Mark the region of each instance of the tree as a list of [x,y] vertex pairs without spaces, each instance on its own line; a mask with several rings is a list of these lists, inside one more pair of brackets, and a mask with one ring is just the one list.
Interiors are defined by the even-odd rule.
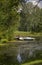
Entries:
[[[19,16],[19,14],[17,13],[19,2],[19,0],[0,0],[0,31],[2,34],[2,31],[5,36],[6,34],[5,33],[7,32],[7,35],[9,33],[11,36],[12,34],[13,33],[10,34],[11,31],[12,32],[18,28]],[[10,35],[8,35],[8,36],[9,36]]]
[[41,19],[42,16],[40,15],[41,11],[41,9],[37,6],[34,8],[33,4],[29,2],[29,3],[26,4],[26,3],[23,4],[21,13],[20,14],[21,17],[19,30],[22,31],[29,31],[40,32],[41,30],[40,28],[41,24],[40,26],[40,21],[42,18]]
[[22,7],[22,10],[20,14],[21,17],[19,30],[22,31],[30,31],[30,27],[31,19],[30,21],[31,17],[31,16],[33,4],[29,2],[28,4],[24,3]]

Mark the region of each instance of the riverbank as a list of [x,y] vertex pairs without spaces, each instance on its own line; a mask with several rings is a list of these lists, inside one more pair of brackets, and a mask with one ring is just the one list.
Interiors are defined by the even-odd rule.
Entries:
[[36,37],[40,37],[41,36],[42,38],[42,32],[37,32],[39,33],[35,32],[26,32],[16,31],[15,33],[14,31],[14,36],[22,36],[26,37],[29,36]]
[[10,36],[9,39],[6,33],[6,37],[2,36],[3,34],[0,33],[0,43],[13,42],[21,42],[21,40],[17,40],[16,37],[32,37],[39,41],[39,40],[42,41],[42,32],[37,33],[35,32],[24,32],[16,31],[16,33],[15,31],[13,36],[12,38],[10,34]]
[[23,65],[42,65],[42,60],[36,60],[34,61],[22,64]]

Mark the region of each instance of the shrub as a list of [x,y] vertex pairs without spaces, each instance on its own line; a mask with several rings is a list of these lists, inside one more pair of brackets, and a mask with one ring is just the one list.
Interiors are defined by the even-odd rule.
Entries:
[[6,39],[1,39],[1,42],[4,43],[8,42],[8,40]]

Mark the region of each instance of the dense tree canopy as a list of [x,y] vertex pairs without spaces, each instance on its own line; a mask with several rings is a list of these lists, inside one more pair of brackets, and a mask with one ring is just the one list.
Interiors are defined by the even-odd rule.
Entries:
[[17,29],[17,26],[19,25],[17,25],[19,21],[19,14],[17,12],[18,8],[19,0],[0,0],[0,32],[3,33],[1,32],[5,33],[6,31],[10,34],[11,31],[12,33],[13,29],[15,29],[13,30]]
[[[40,8],[36,6],[37,7],[33,8],[33,4],[29,2],[28,4],[27,2],[27,5],[25,0],[0,0],[0,37],[1,35],[4,36],[12,38],[11,37],[14,31],[18,31],[16,30],[23,31],[31,31],[38,32],[42,31],[42,9],[40,9]],[[18,10],[20,10],[21,7],[21,11],[19,13]]]
[[19,29],[21,31],[31,31],[38,32],[42,31],[41,27],[42,29],[42,20],[41,22],[42,18],[42,13],[41,15],[42,11],[41,13],[42,8],[41,10],[38,6],[34,8],[33,9],[33,4],[29,2],[30,3],[24,4],[24,6],[23,7],[20,15],[21,17],[20,24],[21,22]]

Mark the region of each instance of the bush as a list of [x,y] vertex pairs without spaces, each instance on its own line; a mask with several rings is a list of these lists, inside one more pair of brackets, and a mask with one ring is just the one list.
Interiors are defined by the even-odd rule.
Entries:
[[8,42],[8,40],[6,39],[1,39],[1,42],[4,43]]

